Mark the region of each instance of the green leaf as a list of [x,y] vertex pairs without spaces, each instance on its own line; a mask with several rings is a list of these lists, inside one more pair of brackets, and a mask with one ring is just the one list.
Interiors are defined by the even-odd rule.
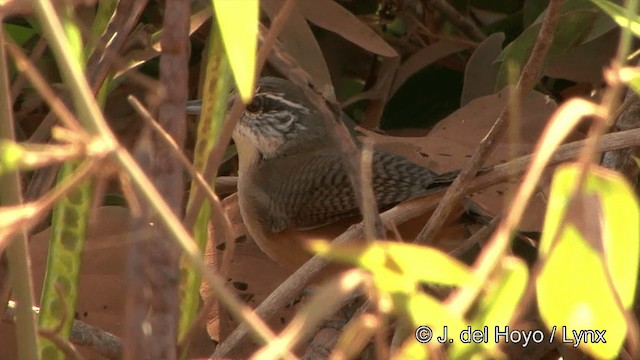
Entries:
[[[220,33],[216,27],[211,27],[207,49],[207,59],[204,74],[202,107],[197,129],[197,135],[193,158],[194,169],[203,174],[208,160],[211,156],[212,151],[219,140],[227,106],[227,98],[232,82],[228,59],[225,55]],[[179,324],[179,336],[181,342],[185,340],[200,307],[201,300],[199,291],[201,280],[201,275],[192,265],[184,255],[180,265],[181,282],[180,294],[181,298],[181,314]],[[205,199],[200,206],[196,220],[191,229],[195,242],[203,253],[209,236],[208,225],[212,214],[211,203]],[[187,208],[192,210],[196,189],[199,186],[196,181],[192,181]],[[186,359],[187,350],[182,352],[181,359]]]
[[618,25],[629,30],[637,36],[640,36],[640,17],[636,15],[628,19],[626,9],[618,5],[608,1],[604,0],[591,0],[594,4],[598,6],[604,12],[610,16]]
[[[80,268],[87,230],[93,195],[93,179],[86,179],[78,185],[54,206],[52,213],[50,238],[46,269],[41,296],[41,311],[38,318],[38,325],[41,329],[54,330],[59,338],[65,341],[70,337],[74,319],[69,315],[75,313],[79,290],[78,285]],[[82,34],[77,23],[73,7],[69,5],[64,5],[61,18],[68,44],[65,50],[71,52],[78,64],[85,65],[85,55]],[[62,359],[66,358],[64,353],[51,339],[40,336],[41,355],[42,359]],[[63,164],[58,172],[58,184],[71,175],[80,163],[74,161]],[[80,115],[90,113],[82,109],[80,105],[83,101],[78,98],[77,105]]]
[[636,68],[622,68],[619,73],[620,78],[624,83],[628,84],[631,89],[637,94],[640,94],[640,69]]
[[62,18],[64,30],[70,45],[70,49],[75,57],[81,64],[85,65],[85,57],[83,40],[81,31],[76,22],[73,8],[69,6],[64,8],[65,16]]
[[479,315],[477,319],[479,325],[487,325],[491,327],[507,324],[510,320],[525,290],[528,279],[528,269],[524,261],[511,255],[503,260],[501,272],[498,279],[494,280],[487,291],[487,295],[483,297],[479,307]]
[[[79,184],[68,194],[56,204],[52,212],[52,223],[46,271],[44,279],[40,303],[41,309],[38,319],[38,325],[41,329],[54,330],[61,339],[68,339],[71,333],[74,319],[71,315],[75,313],[79,290],[78,282],[82,257],[88,225],[88,218],[92,203],[93,187],[92,179],[88,179]],[[49,339],[41,337],[41,353],[43,359],[66,359],[65,354]],[[70,176],[77,166],[76,162],[67,162],[61,168],[58,174],[58,183]]]
[[337,261],[353,264],[368,270],[372,270],[379,266],[384,266],[384,255],[381,248],[376,246],[365,246],[357,244],[346,244],[334,245],[326,241],[316,240],[314,241],[309,241],[307,245],[310,250],[318,254]]
[[495,330],[506,331],[505,325],[509,324],[524,293],[528,279],[528,269],[523,260],[510,256],[503,260],[500,271],[494,279],[487,283],[485,292],[478,305],[476,314],[472,320],[473,329],[482,329],[486,326],[489,331],[489,342],[469,345],[454,342],[449,354],[451,359],[464,359],[479,351],[483,351],[491,358],[500,358],[499,345],[505,341],[495,338]]
[[433,283],[447,285],[463,285],[473,280],[473,276],[468,267],[457,260],[434,248],[405,243],[391,242],[378,242],[386,252],[387,256],[387,264],[393,263],[403,273],[415,279],[420,282]]
[[311,249],[322,255],[338,260],[351,263],[368,270],[375,274],[385,269],[409,278],[412,282],[427,283],[433,283],[447,285],[463,285],[473,280],[473,276],[467,266],[452,258],[440,251],[429,247],[403,243],[376,241],[375,243],[366,245],[338,245],[331,246],[327,243],[314,242]]
[[[581,0],[565,1],[562,7],[560,19],[553,36],[553,42],[545,60],[547,62],[557,58],[572,49],[597,38],[610,31],[615,25],[608,17],[603,15],[596,7],[587,1]],[[539,33],[542,22],[542,14],[537,20],[504,49],[498,59],[501,63],[496,89],[500,89],[509,84],[508,71],[509,66],[515,66],[520,71],[528,59]]]
[[91,35],[85,49],[85,54],[89,57],[93,52],[99,39],[106,29],[118,4],[117,0],[101,0],[98,4],[95,17],[91,29]]
[[225,48],[236,83],[239,92],[244,102],[248,102],[253,95],[258,24],[258,0],[212,0],[213,5]]
[[406,302],[404,304],[398,301],[398,305],[405,309],[412,323],[416,328],[419,326],[429,326],[433,332],[434,340],[438,337],[444,338],[445,334],[445,325],[446,327],[446,336],[448,340],[452,339],[454,342],[459,341],[459,335],[461,331],[467,328],[467,324],[464,321],[461,314],[455,314],[439,301],[432,297],[425,294],[416,293],[406,298]]
[[20,168],[21,161],[26,154],[27,153],[23,147],[19,144],[9,140],[0,140],[0,175],[3,175],[9,172]]
[[534,23],[544,11],[548,7],[549,0],[525,0],[523,6],[523,25],[527,27]]
[[[419,283],[428,282],[455,283],[467,283],[474,279],[468,268],[441,252],[427,247],[391,242],[376,242],[372,244],[360,245],[347,244],[333,245],[325,241],[311,241],[308,246],[318,254],[357,265],[371,272],[381,299],[391,299],[395,313],[401,316],[400,322],[411,328],[408,333],[402,335],[414,340],[419,327],[427,327],[433,338],[447,336],[446,342],[453,341],[461,331],[467,327],[462,315],[453,313],[449,308],[435,298],[421,292]],[[425,355],[416,347],[405,344],[398,353],[394,354],[394,358],[424,358],[417,354]]]
[[[605,34],[616,26],[615,22],[608,16],[599,11],[595,5],[585,0],[566,0],[562,3],[561,10],[561,14],[565,14],[573,11],[582,10],[596,10],[598,14],[587,37],[581,42],[584,43],[593,40]],[[546,10],[534,21],[534,24],[538,24],[542,23]]]
[[398,351],[392,355],[391,359],[399,359],[414,360],[412,359],[420,360],[429,358],[428,348],[414,339],[407,339],[402,345]]
[[537,297],[541,315],[549,329],[555,326],[557,336],[564,330],[566,338],[575,339],[571,331],[592,330],[605,331],[606,343],[582,343],[580,349],[598,358],[615,358],[625,339],[627,328],[624,312],[632,306],[636,286],[640,245],[640,210],[633,191],[620,174],[601,168],[592,168],[586,176],[584,187],[575,191],[579,176],[579,165],[573,164],[559,168],[554,177],[540,248],[541,256],[545,263],[537,280]]
[[33,28],[14,24],[4,23],[3,27],[6,32],[17,45],[23,45],[37,33]]

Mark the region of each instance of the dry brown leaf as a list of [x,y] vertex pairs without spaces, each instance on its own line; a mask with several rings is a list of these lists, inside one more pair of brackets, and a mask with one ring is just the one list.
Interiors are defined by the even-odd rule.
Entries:
[[[233,238],[235,245],[230,269],[227,279],[230,288],[249,306],[256,307],[279,285],[291,274],[272,260],[258,247],[252,239],[246,236],[246,230],[240,213],[236,193],[222,200],[224,207],[232,224]],[[226,338],[239,323],[230,317],[226,310],[220,311],[219,307],[214,305],[209,312],[206,327],[210,338],[217,340]],[[225,251],[228,247],[224,240],[216,239],[212,228],[209,235],[213,240],[208,243],[205,252],[205,261],[211,268],[219,268]],[[269,323],[270,327],[275,331],[281,331],[293,316],[297,308],[293,305],[279,310]],[[248,344],[230,355],[236,358],[247,358],[260,347]],[[200,291],[203,298],[209,298],[213,295],[208,285],[203,282]],[[216,246],[211,246],[214,241]]]
[[[78,319],[118,336],[122,335],[122,320],[125,314],[126,267],[129,243],[140,237],[128,233],[131,220],[130,211],[123,207],[107,206],[97,208],[92,216],[84,249],[79,282],[79,296],[75,314]],[[229,288],[250,306],[255,307],[288,276],[288,272],[270,259],[251,240],[245,239],[237,243],[228,279]],[[46,229],[30,238],[30,249],[35,295],[39,300],[46,267],[50,229]],[[190,346],[190,357],[208,356],[214,347],[203,325],[195,334]],[[280,310],[268,324],[274,330],[281,330],[295,313],[297,306],[291,306]],[[17,359],[15,345],[16,341],[7,342],[10,346],[0,346],[0,359]],[[14,326],[0,321],[0,339],[15,339]],[[242,220],[236,207],[231,206],[231,215],[238,238],[242,233]],[[89,349],[78,347],[82,354],[89,359],[104,359]],[[259,347],[247,346],[235,355],[244,359]],[[234,320],[228,319],[225,335],[239,324]],[[217,263],[218,259],[210,256],[208,260]]]
[[349,11],[332,0],[319,0],[307,1],[298,1],[298,4],[301,11],[305,18],[320,27],[338,34],[353,43],[373,53],[387,57],[394,57],[398,56],[397,52],[378,35],[378,34]]
[[[5,0],[0,2],[0,16],[4,18],[13,16],[22,15],[28,15],[36,12],[33,8],[31,2],[22,0]],[[96,3],[96,0],[76,0],[72,1],[66,0],[55,0],[52,5],[56,8],[63,5],[68,6],[82,6],[89,7]]]
[[[311,77],[321,90],[328,87],[332,88],[332,84],[330,74],[322,51],[317,41],[300,9],[296,6],[292,11],[279,38],[289,53],[298,61],[300,65]],[[285,0],[264,0],[260,2],[262,8],[271,20],[277,15]]]
[[465,69],[463,88],[461,97],[460,106],[465,106],[472,100],[476,98],[494,93],[495,86],[500,66],[501,65],[495,62],[502,50],[502,45],[505,38],[504,33],[494,33],[481,42],[470,57]]
[[563,54],[557,58],[553,59],[545,71],[545,75],[556,78],[560,78],[570,80],[577,82],[585,82],[593,84],[600,84],[603,80],[603,70],[610,62],[617,49],[619,34],[618,30],[613,30],[608,33],[595,39],[568,50]]
[[[131,238],[127,233],[130,221],[130,214],[126,208],[110,206],[97,209],[91,219],[85,246],[78,285],[79,293],[75,315],[78,319],[116,335],[120,335],[124,313],[125,290],[124,271],[126,267],[126,253],[127,243]],[[35,300],[39,301],[46,267],[50,229],[46,229],[30,238],[29,246],[34,284]],[[96,359],[103,358],[83,347],[77,347],[87,358]],[[0,349],[0,358],[5,359],[18,358],[5,354],[8,350],[3,345]]]
[[[468,161],[480,142],[499,115],[507,102],[508,88],[498,93],[478,98],[441,121],[425,137],[400,137],[386,136],[367,131],[363,131],[381,147],[404,156],[414,162],[441,173],[462,168]],[[487,161],[487,165],[498,164],[508,161],[513,156],[521,156],[532,152],[535,145],[546,124],[547,120],[556,108],[556,104],[538,92],[531,92],[522,101],[522,116],[517,126],[520,134],[519,139],[509,142],[504,135]],[[516,184],[500,184],[474,194],[473,199],[495,214],[501,210],[508,196],[515,188]],[[533,199],[521,229],[526,230],[539,230],[544,215],[545,203],[539,199]],[[578,136],[574,136],[567,141],[577,140]]]
[[418,71],[435,62],[445,57],[458,52],[467,48],[470,46],[457,42],[445,40],[442,40],[434,44],[420,50],[407,59],[404,63],[400,65],[390,92],[389,97],[391,97],[401,86],[409,78]]

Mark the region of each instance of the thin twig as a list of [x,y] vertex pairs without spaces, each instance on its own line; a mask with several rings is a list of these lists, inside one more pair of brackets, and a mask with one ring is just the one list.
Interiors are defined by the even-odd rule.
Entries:
[[[474,272],[478,281],[460,289],[447,300],[447,306],[455,313],[465,313],[476,299],[481,290],[482,286],[500,262],[511,241],[511,236],[515,230],[525,210],[543,172],[548,165],[553,156],[554,151],[559,147],[561,143],[581,119],[587,116],[602,116],[599,108],[594,104],[582,99],[573,99],[562,105],[554,114],[536,146],[531,164],[512,201],[505,213],[505,219],[500,224],[491,241],[475,262],[474,267]],[[585,146],[589,146],[590,139],[584,140]]]
[[464,34],[474,41],[481,42],[487,37],[478,27],[457,11],[454,7],[444,0],[423,0],[423,3],[427,6],[431,6],[437,10]]
[[[150,291],[146,298],[141,298],[140,305],[128,300],[125,314],[134,316],[125,319],[126,328],[135,333],[142,328],[142,323],[136,323],[137,310],[142,312],[142,319],[148,323],[151,331],[142,331],[139,337],[126,337],[124,349],[124,359],[136,359],[145,357],[153,359],[174,359],[178,357],[177,351],[178,327],[180,316],[180,254],[178,245],[172,241],[167,241],[166,224],[158,222],[159,216],[149,201],[141,202],[142,217],[132,221],[132,228],[142,227],[146,221],[158,224],[148,231],[152,239],[131,246],[129,260],[129,269],[141,269],[142,275],[127,286],[127,293],[146,290]],[[164,6],[165,14],[172,14],[163,17],[161,39],[162,53],[159,61],[161,98],[159,106],[153,109],[159,125],[163,127],[179,148],[183,148],[186,137],[186,114],[184,110],[187,101],[189,46],[189,25],[190,3],[180,0],[166,0]],[[183,170],[178,158],[173,155],[172,147],[162,140],[162,136],[151,134],[147,137],[148,145],[138,153],[146,160],[139,165],[144,167],[152,183],[162,195],[162,199],[175,214],[182,214],[183,204],[185,195]],[[147,1],[126,1],[133,6],[142,2],[140,12]],[[136,23],[126,20],[131,27]],[[134,289],[141,285],[142,289]],[[141,280],[142,284],[135,282]]]
[[[494,147],[505,126],[509,113],[509,106],[506,106],[494,124],[480,144],[469,162],[450,186],[438,207],[416,239],[415,243],[427,243],[433,240],[442,227],[455,206],[461,199],[466,189]],[[531,90],[540,71],[545,57],[552,43],[554,30],[559,19],[561,0],[551,0],[544,19],[536,42],[527,63],[522,72],[517,85],[517,93],[520,98]]]
[[274,338],[272,331],[225,287],[226,282],[211,270],[207,266],[201,257],[200,251],[181,223],[166,203],[162,200],[162,196],[128,152],[119,146],[113,134],[110,130],[84,78],[82,69],[70,53],[65,50],[69,48],[69,44],[64,34],[62,25],[57,17],[50,15],[56,13],[49,1],[34,1],[33,4],[38,13],[38,18],[41,22],[44,31],[51,41],[50,45],[58,60],[60,71],[68,82],[75,99],[82,123],[90,133],[99,136],[100,140],[111,153],[111,157],[127,173],[137,189],[152,206],[159,216],[160,220],[176,242],[180,244],[190,262],[215,291],[217,297],[230,311],[236,318],[252,324],[251,329],[256,336],[264,341],[268,341]]
[[55,331],[43,329],[38,330],[38,335],[50,341],[64,354],[67,359],[84,360],[84,357],[67,341],[58,335]]
[[[601,163],[604,166],[618,171],[624,175],[629,181],[633,183],[638,181],[637,176],[640,170],[634,159],[640,157],[640,148],[636,147],[610,152],[608,152],[603,155]],[[640,98],[632,89],[628,89],[624,102],[618,109],[617,114],[613,115],[616,120],[615,127],[619,130],[625,130],[640,127]]]
[[[111,360],[121,359],[122,351],[121,342],[119,338],[103,330],[78,320],[74,320],[69,340],[73,344],[91,348],[101,355]],[[9,301],[9,306],[7,306],[3,315],[3,321],[12,322],[15,316],[15,303]],[[36,313],[40,310],[36,308],[34,310]]]
[[[586,146],[582,149],[579,159],[579,176],[570,192],[569,199],[575,199],[583,190],[591,167],[599,162],[597,158],[599,144],[604,133],[614,124],[616,111],[620,104],[624,88],[624,84],[619,73],[627,61],[633,39],[633,35],[630,29],[623,27],[616,56],[612,62],[609,69],[605,69],[605,78],[609,84],[603,96],[600,107],[600,112],[593,123],[589,132]],[[626,325],[629,330],[630,349],[631,355],[635,358],[640,352],[640,342],[638,336],[638,322],[634,316],[625,316]],[[616,288],[613,277],[610,271],[610,265],[605,267],[604,274],[610,293],[613,297],[618,311],[623,314],[629,314]],[[626,5],[625,17],[629,19],[634,17],[637,12],[638,1],[628,1]],[[565,223],[564,219],[559,223]],[[562,216],[566,217],[567,213]]]
[[[23,15],[30,14],[34,12],[33,6],[31,2],[23,0],[5,0],[0,3],[0,17],[5,17],[3,18],[19,15]],[[52,3],[56,6],[62,5],[67,6],[73,6],[77,5],[90,6],[98,0],[52,0]]]
[[[384,229],[376,206],[364,199],[374,199],[373,189],[361,187],[361,177],[359,155],[359,151],[354,142],[342,119],[342,114],[339,104],[332,100],[330,94],[324,94],[314,83],[310,76],[299,64],[296,59],[289,55],[280,43],[276,42],[273,46],[273,54],[269,59],[271,64],[297,86],[311,103],[316,107],[319,115],[329,129],[338,152],[343,155],[341,159],[351,184],[355,191],[356,201],[365,222],[372,224],[370,228],[375,229],[375,238],[384,238]],[[364,210],[372,207],[374,211]],[[362,195],[366,192],[372,192],[368,195]]]
[[[242,112],[244,111],[245,106],[238,97],[233,103],[227,115],[227,119],[224,124],[220,132],[218,140],[211,151],[210,156],[203,172],[203,178],[208,179],[213,178],[217,172],[225,152],[225,149],[229,141]],[[297,0],[287,0],[276,17],[274,18],[270,28],[257,54],[256,74],[260,74],[268,56],[272,48],[296,4]],[[186,228],[193,228],[198,213],[204,198],[200,192],[199,188],[195,188],[192,197],[191,206],[187,211],[184,218],[184,223]]]
[[287,327],[283,330],[275,341],[264,346],[252,355],[252,359],[267,359],[279,357],[282,349],[290,349],[307,340],[314,330],[317,330],[321,322],[333,314],[345,305],[352,296],[370,276],[361,269],[352,269],[342,274],[337,278],[330,281],[317,290],[317,292],[289,323]]
[[[9,268],[9,276],[18,305],[17,314],[16,335],[21,340],[17,345],[19,357],[26,359],[37,359],[39,355],[37,332],[37,327],[31,309],[34,303],[33,280],[32,281],[27,234],[20,225],[15,227],[2,229],[10,233],[7,237],[10,242],[6,251]],[[6,51],[7,38],[4,27],[0,32],[0,140],[15,142],[15,124],[10,96],[8,73],[9,70]],[[24,201],[21,188],[20,175],[17,169],[12,169],[0,175],[0,205],[21,207]],[[0,253],[2,253],[3,241],[0,235]]]
[[[361,180],[360,189],[369,189],[373,188],[373,145],[372,141],[368,141],[363,144],[361,155],[360,166]],[[363,219],[373,219],[377,215],[370,213],[377,210],[376,200],[372,191],[362,191],[361,194],[363,203],[369,205],[362,208]],[[367,241],[374,241],[376,238],[378,233],[382,233],[382,231],[375,228],[375,222],[370,220],[365,222],[365,237]]]
[[457,247],[453,250],[449,252],[449,255],[457,258],[463,254],[475,245],[480,244],[486,241],[492,235],[500,221],[502,220],[503,216],[500,214],[498,214],[485,226],[480,229],[467,239],[464,242],[464,243]]
[[118,52],[122,49],[135,26],[146,5],[149,0],[120,0],[118,3],[110,22],[101,37],[97,42],[97,46],[101,46],[100,50],[96,47],[87,62],[87,78],[93,92],[96,94],[102,85],[117,57]]
[[[297,293],[302,289],[329,264],[329,260],[316,256],[308,261],[268,296],[255,310],[255,314],[266,320],[271,319],[277,311],[290,302]],[[421,215],[433,209],[439,202],[442,196],[442,192],[404,202],[380,215],[385,223],[401,223]],[[511,177],[524,172],[532,159],[532,155],[528,155],[503,164],[496,166],[490,171],[484,173],[474,180],[467,190],[470,192],[480,190],[505,181]],[[640,129],[636,129],[604,135],[600,144],[600,151],[608,151],[635,145],[640,145]],[[221,358],[237,347],[247,334],[248,330],[245,325],[239,325],[218,347],[214,355]],[[581,148],[585,145],[585,141],[576,141],[559,147],[553,157],[549,162],[550,166],[576,158]],[[351,227],[332,242],[335,243],[348,243],[362,238],[364,234],[362,223]]]
[[[165,132],[160,125],[153,118],[140,102],[140,101],[133,96],[129,96],[129,101],[144,120],[160,137],[172,150],[174,154],[191,177],[202,190],[213,207],[213,216],[215,216],[216,223],[221,225],[224,238],[231,238],[233,231],[231,221],[220,200],[216,194],[207,183],[200,173],[195,169],[189,160],[182,152],[171,136]],[[222,277],[226,278],[231,261],[232,251],[227,251],[225,254],[226,258],[220,270]],[[194,322],[193,325],[194,327],[199,322]]]
[[11,40],[7,39],[5,46],[14,59],[15,65],[37,90],[55,115],[70,129],[80,134],[85,133],[74,116],[57,94],[53,90],[47,81],[45,80],[31,61],[23,52],[21,48],[14,44]]
[[[31,63],[36,63],[42,56],[47,47],[47,43],[45,38],[41,36],[38,40],[36,44],[33,48],[30,54],[29,59]],[[16,99],[24,86],[26,79],[21,72],[19,72],[11,87],[11,103],[15,103]]]
[[218,197],[208,184],[201,174],[200,175],[175,142],[165,130],[156,122],[148,111],[144,107],[137,98],[131,95],[128,98],[133,107],[141,116],[144,120],[161,138],[172,150],[174,154],[193,179],[200,187],[214,208],[214,215],[220,216],[223,230],[225,238],[229,238],[233,232],[231,222]]
[[[459,37],[455,37],[441,34],[435,34],[428,28],[418,19],[413,15],[407,15],[408,19],[413,21],[413,23],[417,26],[419,31],[422,31],[428,37],[433,39],[446,41],[449,42],[457,43],[466,47],[473,49],[478,47],[480,43],[479,41],[473,41]],[[423,48],[428,46],[427,44],[423,44]]]
[[89,176],[94,168],[96,160],[87,160],[86,162],[75,170],[73,174],[37,201],[22,204],[18,206],[0,208],[0,213],[2,213],[2,219],[0,222],[0,253],[3,251],[9,236],[14,234],[23,230],[27,231],[36,222],[52,207],[54,203],[70,192],[72,188]]

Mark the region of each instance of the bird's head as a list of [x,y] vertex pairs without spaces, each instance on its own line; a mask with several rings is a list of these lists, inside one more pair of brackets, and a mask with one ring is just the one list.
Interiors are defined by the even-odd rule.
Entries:
[[[288,80],[272,77],[263,77],[258,82],[253,99],[246,107],[239,120],[233,134],[239,152],[253,152],[262,159],[271,159],[310,150],[322,146],[326,146],[330,140],[326,125],[319,116],[315,106],[310,103],[299,88]],[[201,100],[187,102],[187,113],[196,114],[200,112],[201,106]],[[229,99],[230,106],[237,94],[234,90]]]
[[288,80],[271,77],[264,77],[259,80],[255,92],[252,102],[247,105],[235,129],[233,136],[236,142],[248,142],[257,149],[263,159],[275,158],[301,152],[327,143],[329,139],[327,130],[315,107],[304,96],[301,90]]

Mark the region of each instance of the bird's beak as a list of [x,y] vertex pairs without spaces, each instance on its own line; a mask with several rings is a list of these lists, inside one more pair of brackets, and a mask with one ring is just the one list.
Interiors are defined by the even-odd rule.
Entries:
[[185,110],[188,115],[196,115],[200,114],[202,106],[202,100],[190,100],[186,102]]
[[[198,115],[201,113],[202,107],[202,100],[198,99],[196,100],[188,100],[186,103],[185,110],[187,115]],[[235,99],[235,94],[231,93],[227,99],[227,111],[230,110],[231,106],[232,106]]]

